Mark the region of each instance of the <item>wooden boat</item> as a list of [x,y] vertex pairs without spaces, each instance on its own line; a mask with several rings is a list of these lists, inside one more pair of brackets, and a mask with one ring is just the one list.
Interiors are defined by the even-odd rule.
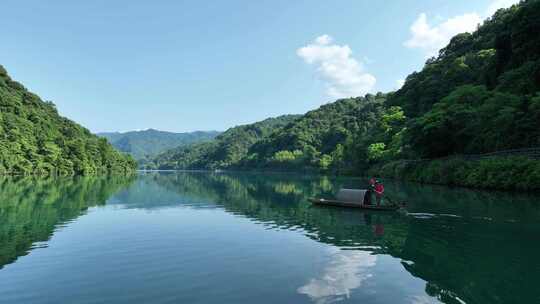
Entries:
[[403,205],[398,205],[394,204],[390,205],[383,205],[379,206],[375,205],[368,205],[357,202],[351,202],[336,200],[332,200],[320,198],[310,198],[309,201],[315,205],[328,206],[346,207],[372,210],[385,211],[395,211],[403,207]]
[[317,205],[335,206],[342,207],[347,207],[364,209],[386,211],[394,211],[404,207],[404,204],[396,204],[392,200],[390,205],[385,204],[385,205],[376,206],[371,198],[372,191],[371,193],[369,190],[361,189],[340,189],[336,195],[336,199],[310,198],[309,201]]

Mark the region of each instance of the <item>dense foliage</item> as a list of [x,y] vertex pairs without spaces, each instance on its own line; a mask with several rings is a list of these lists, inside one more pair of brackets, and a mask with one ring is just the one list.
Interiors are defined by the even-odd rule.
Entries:
[[512,148],[517,148],[540,145],[540,34],[540,0],[528,0],[507,9],[500,10],[491,18],[487,20],[472,34],[466,33],[455,36],[446,48],[442,49],[437,58],[433,58],[428,61],[422,71],[408,76],[403,88],[399,90],[388,100],[388,104],[401,106],[409,119],[406,141],[420,157],[435,157],[453,154],[486,152]]
[[125,133],[115,132],[103,132],[96,135],[107,138],[112,145],[120,151],[128,153],[140,162],[144,162],[145,160],[153,157],[164,151],[185,145],[202,142],[209,141],[221,133],[217,131],[200,131],[181,133],[166,132],[152,129],[147,130],[124,132]]
[[395,92],[339,100],[309,112],[281,128],[256,138],[239,134],[233,138],[235,147],[245,140],[242,149],[229,149],[228,154],[209,152],[227,146],[228,137],[224,136],[215,142],[183,148],[175,153],[169,153],[157,160],[157,166],[164,168],[227,168],[330,171],[363,175],[369,167],[398,159],[436,158],[442,156],[490,152],[507,149],[540,146],[540,34],[540,0],[528,0],[498,12],[486,21],[473,33],[465,33],[455,36],[436,58],[429,59],[422,70],[408,76],[403,87]]
[[370,173],[384,177],[395,178],[417,182],[482,188],[512,190],[540,190],[540,161],[521,157],[489,158],[473,161],[464,159],[459,157],[449,159],[416,162],[398,161],[393,161],[371,168]]
[[250,148],[247,157],[243,163],[245,167],[288,169],[308,168],[312,170],[341,170],[365,167],[370,158],[379,158],[372,150],[371,144],[386,141],[389,147],[385,149],[386,144],[380,152],[384,154],[390,147],[392,142],[404,121],[403,114],[399,107],[386,107],[385,103],[387,96],[380,93],[376,95],[367,95],[363,97],[344,99],[322,106],[318,109],[309,112],[284,128],[273,133]]
[[[271,119],[250,125],[231,128],[211,142],[183,147],[169,151],[157,157],[154,161],[156,168],[165,169],[179,168],[200,169],[243,169],[252,168],[286,170],[339,170],[344,171],[351,168],[365,168],[371,159],[376,160],[392,150],[396,155],[400,153],[396,140],[405,121],[403,113],[399,107],[385,107],[385,101],[387,96],[383,94],[369,95],[363,97],[344,99],[323,106],[300,117],[288,116]],[[386,140],[389,146],[382,144],[384,148],[374,151],[369,143]]]
[[231,128],[218,136],[212,141],[179,147],[165,152],[157,156],[152,162],[145,165],[145,168],[152,169],[156,168],[163,169],[209,169],[228,168],[237,165],[245,156],[249,148],[256,142],[272,133],[273,131],[282,127],[295,120],[298,117],[294,115],[286,115],[275,118],[271,118],[253,124],[243,125]]
[[[391,152],[398,156],[401,152],[399,141],[405,118],[400,108],[396,106],[385,107],[386,94],[369,95],[363,97],[344,99],[322,106],[299,117],[289,116],[266,120],[255,124],[237,127],[230,129],[211,142],[179,148],[160,155],[155,161],[156,168],[165,169],[179,168],[200,169],[242,169],[255,168],[273,170],[330,170],[349,171],[353,168],[366,168],[371,161],[376,161]],[[266,131],[256,132],[260,127]]]
[[92,174],[102,172],[124,172],[134,170],[136,163],[132,158],[117,151],[108,143],[106,139],[97,137],[84,128],[72,121],[59,115],[53,103],[43,101],[36,95],[28,91],[24,86],[10,78],[4,68],[0,65],[0,174],[60,174],[64,175],[77,174]]

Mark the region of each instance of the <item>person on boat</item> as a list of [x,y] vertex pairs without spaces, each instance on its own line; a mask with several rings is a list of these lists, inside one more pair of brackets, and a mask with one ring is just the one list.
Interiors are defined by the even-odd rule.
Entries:
[[372,193],[373,192],[375,188],[375,184],[376,180],[375,178],[371,178],[369,181],[369,185],[367,190],[365,194],[364,203],[364,205],[371,205],[371,201]]
[[369,181],[369,190],[374,190],[375,185],[376,181],[376,180],[373,176]]
[[377,206],[380,206],[382,197],[384,193],[384,185],[378,180],[375,181],[374,190],[372,191],[374,191],[376,196]]
[[371,205],[371,199],[372,191],[368,189],[365,193],[364,195],[364,199],[363,204],[366,205]]

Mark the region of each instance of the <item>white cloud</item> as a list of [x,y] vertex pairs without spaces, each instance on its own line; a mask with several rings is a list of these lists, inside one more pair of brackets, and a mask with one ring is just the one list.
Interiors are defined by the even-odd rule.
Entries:
[[451,38],[457,34],[465,32],[471,32],[476,30],[478,24],[482,23],[482,19],[477,13],[469,13],[453,17],[435,26],[431,26],[427,21],[427,15],[422,12],[411,26],[410,29],[412,37],[403,44],[409,48],[417,48],[423,50],[428,57],[436,55],[441,48],[447,45]]
[[333,40],[331,36],[327,35],[323,35],[318,37],[311,43],[297,50],[297,55],[303,59],[306,63],[317,65],[317,72],[328,87],[326,92],[330,97],[339,98],[357,96],[363,95],[373,90],[377,79],[372,75],[364,71],[363,64],[352,57],[352,51],[348,45],[342,45],[332,44]]
[[364,281],[372,277],[370,270],[371,267],[375,266],[377,260],[376,256],[364,251],[338,251],[333,253],[333,258],[319,278],[313,278],[305,285],[297,289],[298,293],[308,295],[316,304],[333,303],[341,300],[344,298],[349,298],[352,290],[361,286]]
[[436,299],[436,298],[428,296],[429,295],[417,295],[410,298],[412,304],[435,304],[442,303]]
[[334,39],[330,36],[326,34],[325,34],[316,38],[315,41],[318,44],[325,45],[330,44],[333,40]]
[[396,80],[396,89],[401,89],[405,83],[405,79],[400,79]]
[[488,8],[485,13],[486,17],[489,17],[495,13],[498,9],[503,8],[507,8],[511,6],[520,2],[519,0],[494,0],[488,7]]
[[514,4],[519,2],[519,0],[493,0],[488,7],[483,15],[476,12],[470,12],[440,21],[437,25],[432,25],[428,22],[426,13],[421,13],[410,27],[411,37],[403,43],[406,47],[414,49],[420,49],[429,57],[436,55],[441,48],[445,47],[453,36],[460,33],[469,32],[473,32],[484,19],[491,16],[496,11],[501,8],[507,8]]

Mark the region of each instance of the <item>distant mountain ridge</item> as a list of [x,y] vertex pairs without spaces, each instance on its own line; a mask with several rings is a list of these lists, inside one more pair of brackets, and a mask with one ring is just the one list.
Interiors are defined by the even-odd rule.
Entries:
[[299,115],[283,115],[278,117],[266,119],[255,123],[237,126],[230,128],[212,140],[207,142],[184,146],[168,150],[160,154],[142,167],[150,169],[212,169],[227,168],[238,166],[240,161],[247,156],[247,152],[251,147],[262,139],[293,122],[301,116]]
[[208,141],[213,139],[222,132],[216,131],[199,131],[178,133],[172,132],[162,131],[154,129],[146,129],[148,130],[121,132],[105,132],[97,133],[98,136],[106,138],[114,147],[123,152],[129,153],[136,159],[140,161],[149,157],[152,157],[167,150],[186,145]]

